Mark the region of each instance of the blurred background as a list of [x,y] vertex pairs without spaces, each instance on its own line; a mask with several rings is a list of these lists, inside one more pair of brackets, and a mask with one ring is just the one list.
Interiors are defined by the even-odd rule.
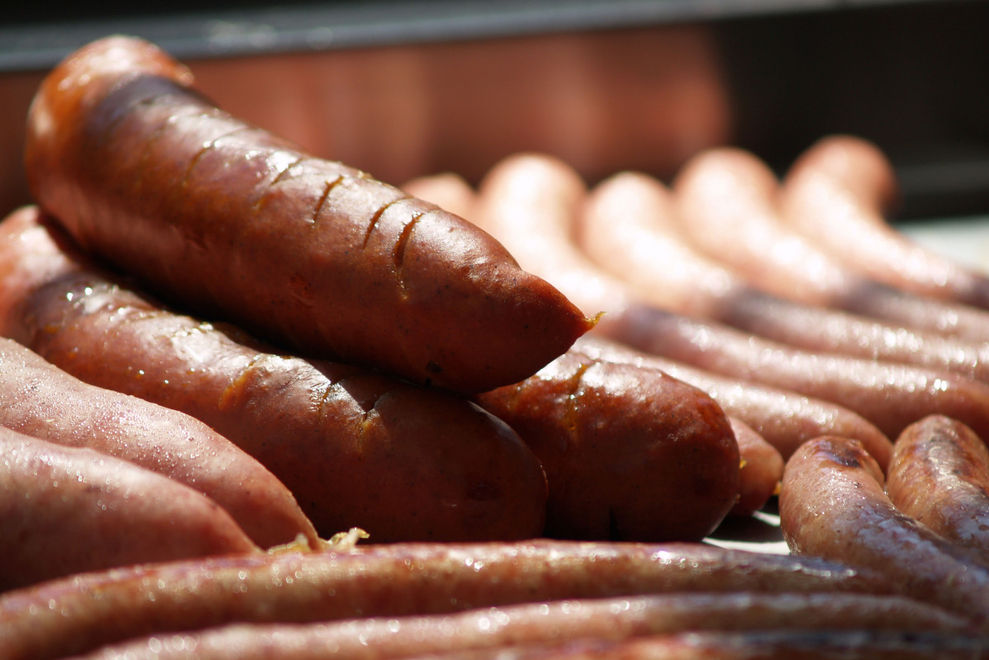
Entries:
[[989,214],[989,3],[973,1],[665,0],[450,2],[213,2],[110,2],[77,4],[55,15],[50,5],[24,3],[6,11],[0,30],[0,198],[4,212],[29,201],[20,164],[24,117],[32,94],[44,72],[77,46],[110,33],[132,33],[154,41],[192,67],[201,89],[225,109],[293,140],[316,154],[356,166],[396,185],[418,175],[452,169],[474,182],[499,158],[519,150],[547,151],[572,163],[590,183],[622,169],[640,169],[668,180],[689,156],[707,147],[729,144],[749,149],[780,171],[816,139],[839,131],[873,140],[893,159],[902,187],[899,221]]

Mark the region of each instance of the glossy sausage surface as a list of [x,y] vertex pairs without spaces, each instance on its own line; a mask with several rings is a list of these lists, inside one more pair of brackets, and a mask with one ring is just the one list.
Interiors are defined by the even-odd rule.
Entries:
[[462,219],[343,164],[311,157],[285,141],[222,112],[193,89],[190,71],[150,43],[127,37],[109,37],[90,43],[68,57],[46,77],[30,108],[25,155],[30,191],[41,206],[57,217],[84,247],[138,276],[158,295],[189,306],[191,312],[221,313],[260,335],[315,356],[374,365],[416,381],[473,393],[521,380],[563,352],[590,324],[576,308],[546,282],[522,270],[500,244]]
[[288,487],[323,538],[359,525],[376,541],[415,540],[482,540],[527,538],[541,533],[545,517],[546,481],[539,461],[506,424],[462,397],[437,389],[423,388],[358,366],[310,360],[278,353],[231,326],[207,322],[174,312],[91,263],[52,222],[29,207],[0,222],[0,333],[14,338],[81,380],[178,409],[211,426],[264,465]]

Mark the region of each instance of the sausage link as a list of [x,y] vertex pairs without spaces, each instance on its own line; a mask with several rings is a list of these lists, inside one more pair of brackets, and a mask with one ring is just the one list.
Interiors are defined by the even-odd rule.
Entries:
[[[841,354],[866,359],[883,360],[945,370],[989,383],[989,343],[969,342],[928,331],[920,331],[821,306],[804,304],[760,292],[727,266],[701,253],[688,243],[677,226],[675,206],[670,192],[659,180],[641,173],[623,172],[606,180],[593,189],[583,213],[577,216],[576,235],[582,249],[603,268],[625,281],[646,302],[687,315],[707,318],[765,338],[809,351]],[[771,243],[763,247],[768,252],[774,249]]]
[[897,182],[891,165],[877,145],[849,135],[833,135],[821,139],[799,156],[786,175],[780,194],[781,215],[785,221],[849,268],[878,281],[918,294],[989,309],[989,277],[935,252],[910,239],[890,224],[884,215],[896,194]]
[[201,493],[149,470],[87,448],[66,447],[0,427],[0,537],[4,538],[0,577],[0,590],[16,588],[76,573],[138,563],[257,551],[256,547],[226,511]]
[[911,425],[900,435],[895,444],[886,483],[886,492],[896,507],[939,534],[971,550],[973,556],[983,563],[989,563],[989,450],[983,440],[961,422],[942,416],[930,416]]
[[557,290],[521,269],[501,245],[462,219],[343,164],[311,157],[289,143],[220,111],[193,89],[191,72],[150,43],[116,35],[93,42],[68,56],[45,78],[29,109],[25,157],[28,184],[35,200],[63,223],[82,246],[141,278],[158,296],[187,305],[192,313],[220,314],[275,342],[318,357],[372,365],[416,381],[473,393],[522,380],[565,350],[590,324]]
[[794,299],[814,305],[833,307],[910,328],[938,333],[973,342],[983,342],[989,339],[989,312],[966,305],[914,295],[870,279],[850,270],[812,241],[785,223],[778,202],[781,185],[768,166],[748,151],[732,148],[718,148],[700,153],[685,164],[674,182],[673,189],[681,227],[693,244],[713,258],[727,264],[759,288],[784,298]]
[[129,461],[180,482],[208,496],[227,511],[256,544],[265,548],[294,541],[302,533],[312,545],[319,544],[316,531],[286,487],[256,460],[198,420],[174,410],[134,397],[84,383],[46,361],[29,349],[4,337],[0,342],[0,425],[65,446],[82,446]]
[[787,543],[793,553],[822,557],[885,573],[903,594],[923,601],[934,603],[972,619],[985,633],[989,628],[989,570],[968,560],[955,546],[895,508],[883,491],[883,477],[878,465],[857,441],[833,437],[822,437],[805,443],[787,462],[779,498],[781,530]]
[[725,413],[708,395],[657,370],[645,370],[632,365],[603,362],[571,350],[523,382],[478,395],[477,402],[514,428],[540,459],[547,472],[549,491],[546,533],[554,537],[648,541],[699,540],[714,530],[739,498],[739,449]]
[[507,425],[460,396],[416,386],[357,366],[315,361],[277,354],[230,326],[214,325],[174,313],[92,265],[54,224],[29,207],[8,217],[0,226],[0,333],[14,338],[82,381],[137,396],[184,412],[208,424],[263,464],[289,488],[323,537],[354,526],[363,527],[375,541],[412,540],[479,540],[527,538],[541,533],[545,517],[546,479],[539,461]]
[[554,601],[488,608],[451,615],[426,615],[403,617],[377,617],[329,623],[299,624],[234,624],[205,630],[148,637],[107,647],[87,656],[88,660],[101,660],[153,658],[157,660],[259,660],[273,656],[295,660],[316,660],[331,655],[337,660],[364,660],[372,658],[398,658],[496,648],[504,646],[571,643],[577,640],[618,641],[662,634],[667,635],[689,631],[732,631],[786,629],[829,631],[862,629],[967,635],[965,621],[942,610],[901,597],[840,593],[776,594],[754,593],[680,593],[616,598]]
[[291,552],[139,566],[78,576],[0,595],[0,658],[37,660],[90,651],[106,644],[153,633],[188,631],[234,622],[306,622],[361,617],[458,612],[482,607],[554,600],[678,592],[824,592],[889,593],[892,587],[873,570],[852,570],[839,563],[819,559],[763,554],[693,543],[649,544],[576,542],[537,540],[516,543],[371,545],[344,552]]

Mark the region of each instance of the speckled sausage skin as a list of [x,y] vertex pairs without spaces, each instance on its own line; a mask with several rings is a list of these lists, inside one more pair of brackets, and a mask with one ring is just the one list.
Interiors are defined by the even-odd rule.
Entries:
[[931,602],[969,618],[985,632],[989,631],[989,569],[971,561],[955,546],[897,509],[883,491],[883,476],[878,466],[858,442],[842,438],[822,437],[805,443],[786,463],[779,501],[781,530],[791,551],[797,554],[821,557],[886,574],[901,593],[926,602]]
[[190,312],[221,314],[258,334],[312,356],[373,365],[416,381],[473,393],[522,380],[560,354],[591,324],[570,302],[544,281],[525,272],[499,243],[460,218],[345,165],[312,157],[288,143],[222,112],[192,89],[192,73],[150,43],[127,37],[106,37],[73,53],[46,77],[30,108],[25,155],[30,190],[39,204],[62,222],[81,245],[140,277],[158,295],[190,306]]
[[886,492],[898,509],[915,518],[934,531],[971,550],[977,560],[989,564],[989,451],[985,442],[961,422],[942,416],[931,416],[918,421],[903,431],[895,443],[886,483]]
[[507,425],[460,396],[407,383],[361,367],[279,355],[230,326],[214,325],[170,311],[93,266],[55,225],[41,216],[35,207],[26,207],[0,222],[0,334],[12,337],[83,381],[139,397],[182,411],[204,422],[262,463],[289,488],[322,537],[356,526],[364,528],[374,541],[519,539],[539,535],[545,518],[546,478],[537,458]]
[[291,553],[222,558],[141,566],[59,580],[0,596],[0,658],[36,660],[92,650],[98,646],[152,633],[191,630],[233,622],[309,622],[360,617],[453,612],[514,603],[655,593],[756,591],[761,592],[830,592],[889,593],[890,587],[872,571],[851,570],[839,563],[815,559],[753,553],[699,544],[586,543],[541,540],[512,543],[470,544],[396,544],[373,546],[349,552]]
[[889,224],[885,216],[897,194],[898,184],[891,164],[877,145],[851,135],[831,135],[819,140],[798,157],[784,179],[780,197],[781,216],[791,225],[851,269],[890,285],[919,294],[989,309],[989,277],[922,246]]
[[66,447],[0,427],[0,537],[3,541],[0,565],[0,592],[78,573],[138,563],[255,552],[257,548],[226,511],[206,496],[180,483],[130,463],[86,448]]
[[514,428],[540,459],[546,471],[549,488],[546,534],[554,537],[647,541],[698,540],[713,531],[739,498],[739,449],[725,413],[708,395],[661,372],[595,360],[572,349],[526,380],[479,395],[476,401]]
[[312,544],[319,544],[316,532],[287,488],[257,461],[200,421],[174,410],[131,396],[85,383],[56,367],[25,347],[4,337],[0,342],[0,425],[61,445],[86,447],[131,462],[185,484],[209,497],[223,507],[258,545],[265,548],[294,541],[300,533]]
[[784,628],[827,631],[856,629],[899,630],[965,634],[965,620],[928,605],[900,597],[844,593],[778,593],[736,592],[732,593],[682,593],[595,599],[551,601],[473,610],[460,614],[369,618],[337,622],[306,624],[234,624],[205,630],[148,637],[107,647],[86,656],[87,660],[261,660],[275,656],[284,660],[322,660],[330,656],[337,660],[369,660],[373,658],[398,658],[526,644],[556,644],[578,640],[617,641],[655,635],[704,630],[736,631]]

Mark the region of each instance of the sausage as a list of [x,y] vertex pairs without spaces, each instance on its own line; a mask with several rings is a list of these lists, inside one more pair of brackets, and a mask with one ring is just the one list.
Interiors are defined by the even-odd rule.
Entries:
[[641,350],[721,374],[796,392],[842,405],[862,415],[889,437],[895,437],[904,427],[928,413],[938,412],[960,419],[989,437],[989,385],[943,371],[843,356],[813,353],[765,340],[720,324],[684,316],[643,303],[622,282],[592,264],[570,237],[570,224],[587,191],[582,181],[572,169],[556,159],[536,154],[518,154],[497,164],[482,181],[475,220],[508,246],[524,266],[548,279],[589,314],[602,314],[592,332]]
[[699,540],[714,530],[739,498],[739,450],[725,413],[708,395],[657,370],[646,370],[630,365],[597,361],[572,349],[523,382],[477,395],[478,403],[514,428],[540,459],[546,471],[549,488],[546,535],[563,538],[652,541]]
[[600,183],[590,194],[588,203],[576,221],[576,237],[582,249],[604,269],[627,282],[644,301],[690,316],[701,316],[766,338],[810,351],[842,354],[943,369],[989,383],[989,344],[963,341],[932,332],[919,331],[838,310],[798,303],[766,294],[752,287],[739,274],[691,247],[679,232],[671,193],[659,180],[641,173],[623,172]]
[[925,633],[907,630],[891,631],[859,630],[820,631],[794,629],[790,630],[754,630],[737,632],[701,631],[654,635],[623,640],[578,640],[556,644],[524,644],[498,648],[431,654],[417,657],[438,660],[578,660],[631,659],[660,660],[790,660],[795,657],[804,660],[964,660],[985,657],[987,643],[985,637],[976,634],[938,633]]
[[729,514],[735,516],[749,516],[765,506],[777,492],[783,469],[784,461],[779,451],[752,428],[737,418],[728,416],[738,448],[740,459],[739,494],[738,499]]
[[890,593],[891,587],[872,570],[851,570],[836,562],[782,555],[770,555],[693,543],[648,544],[553,541],[545,539],[511,543],[452,544],[448,543],[358,545],[356,550],[233,556],[141,566],[76,576],[0,595],[0,658],[37,660],[90,651],[107,644],[154,633],[195,630],[235,622],[310,622],[362,617],[459,612],[484,607],[543,601],[684,592],[819,592]]
[[541,533],[545,517],[546,479],[539,461],[506,424],[457,394],[420,387],[356,366],[282,355],[227,325],[216,325],[173,312],[88,261],[56,225],[30,206],[0,222],[0,334],[16,339],[77,378],[182,411],[206,423],[263,464],[289,488],[322,537],[356,526],[364,528],[374,541],[415,540],[484,540],[532,537]]
[[984,563],[989,562],[989,451],[984,441],[969,428],[956,420],[941,416],[929,416],[907,427],[896,441],[886,482],[886,493],[897,508],[939,534],[972,551],[972,556]]
[[257,545],[265,548],[294,541],[300,533],[315,547],[319,540],[311,522],[307,519],[286,487],[258,462],[200,421],[179,412],[127,395],[86,384],[44,360],[32,351],[9,339],[1,338],[0,343],[0,425],[30,436],[41,438],[60,445],[86,447],[130,462],[178,481],[204,494],[225,509]]
[[897,182],[892,167],[881,150],[868,141],[847,135],[832,135],[819,140],[798,157],[786,175],[780,193],[781,217],[791,226],[806,236],[850,269],[881,282],[918,294],[989,309],[989,277],[920,245],[888,223],[885,214],[896,194]]
[[0,564],[0,590],[12,589],[80,572],[147,562],[224,554],[257,552],[257,548],[226,511],[198,491],[146,469],[87,448],[65,447],[0,426],[0,537],[4,538],[3,560]]
[[832,434],[859,439],[873,457],[883,465],[887,463],[892,453],[892,442],[870,422],[859,415],[843,407],[788,391],[725,377],[664,358],[655,354],[643,352],[593,334],[580,337],[575,343],[573,349],[602,360],[633,363],[640,366],[659,369],[678,379],[696,386],[711,395],[733,419],[738,419],[751,426],[786,459],[805,441],[821,435]]
[[730,266],[758,288],[778,296],[810,304],[836,308],[914,329],[944,334],[970,342],[985,342],[989,337],[989,312],[969,306],[910,294],[852,272],[829,254],[784,222],[778,201],[781,186],[772,171],[759,159],[747,151],[733,148],[720,148],[703,151],[685,164],[674,181],[673,190],[678,218],[686,236],[700,250]]
[[523,271],[501,245],[462,219],[343,164],[311,157],[287,142],[222,112],[193,89],[191,72],[152,44],[134,38],[114,36],[92,42],[70,55],[45,77],[29,109],[25,154],[26,177],[34,199],[61,222],[82,246],[137,276],[162,299],[183,302],[192,313],[221,315],[276,343],[315,357],[372,365],[414,381],[473,393],[522,380],[560,354],[591,324],[570,302],[544,281]]
[[926,602],[930,602],[970,618],[985,633],[989,628],[989,570],[968,560],[955,546],[897,509],[883,491],[883,476],[877,464],[857,441],[825,436],[807,442],[787,461],[779,497],[780,525],[785,541],[793,553],[825,558],[884,573],[902,594]]
[[367,658],[396,658],[523,645],[570,643],[577,640],[614,641],[703,630],[736,631],[793,628],[809,631],[862,629],[967,634],[965,620],[933,607],[900,597],[840,593],[776,594],[744,593],[683,593],[586,600],[564,600],[473,610],[459,614],[360,619],[329,623],[301,624],[234,624],[205,630],[148,637],[107,647],[86,656],[90,660],[155,658],[161,660],[192,658],[203,660],[286,658],[297,660],[333,657],[337,660]]

